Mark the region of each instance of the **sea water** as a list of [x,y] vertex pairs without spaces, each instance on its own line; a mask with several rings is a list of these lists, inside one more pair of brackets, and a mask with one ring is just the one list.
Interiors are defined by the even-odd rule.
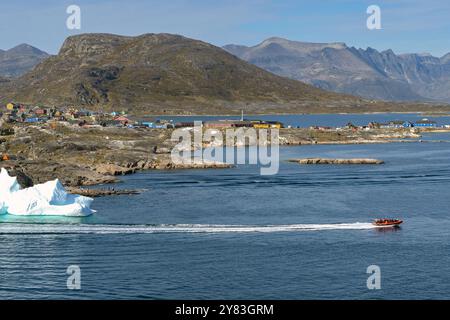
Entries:
[[[440,142],[379,144],[371,145],[326,145],[287,147],[281,148],[280,173],[274,176],[260,176],[257,166],[241,165],[231,169],[162,171],[150,171],[124,177],[123,182],[114,187],[146,189],[139,195],[96,198],[92,207],[98,213],[86,218],[0,216],[0,299],[59,299],[82,298],[109,299],[437,299],[450,299],[450,220],[449,216],[450,182],[450,135],[440,134]],[[386,164],[377,166],[332,166],[326,165],[304,166],[284,160],[301,157],[374,158],[385,160]],[[397,217],[406,220],[400,229],[376,229],[369,223],[376,217]],[[375,264],[381,268],[381,290],[367,289],[367,267]],[[79,266],[81,271],[81,290],[68,290],[66,269],[72,265]]]

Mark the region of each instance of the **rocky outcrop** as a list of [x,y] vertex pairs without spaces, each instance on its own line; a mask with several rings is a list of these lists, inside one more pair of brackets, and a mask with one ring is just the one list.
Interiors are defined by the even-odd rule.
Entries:
[[172,151],[168,148],[161,147],[155,146],[154,146],[152,151],[153,151],[154,154],[170,154],[171,152]]
[[141,190],[117,190],[113,188],[105,189],[84,189],[73,187],[69,187],[66,191],[72,194],[76,194],[89,197],[100,197],[114,195],[132,195],[139,194],[143,191]]
[[66,186],[71,186],[92,185],[113,183],[119,181],[114,176],[102,174],[96,172],[87,167],[76,165],[69,163],[58,163],[39,160],[17,160],[15,161],[5,161],[0,163],[0,167],[4,167],[6,169],[12,174],[17,175],[18,180],[22,187],[28,187],[34,184],[44,183],[57,178]]
[[298,145],[331,144],[361,144],[382,143],[386,143],[404,141],[415,141],[411,139],[416,139],[421,137],[421,135],[410,129],[383,129],[361,130],[354,131],[350,129],[337,130],[335,129],[326,130],[306,129],[282,129],[280,132],[280,145]]
[[112,164],[99,164],[95,169],[96,172],[101,174],[103,175],[107,175],[114,176],[131,174],[135,172],[135,169],[131,168],[123,167],[118,165]]
[[303,165],[318,164],[344,165],[351,165],[355,164],[364,165],[377,165],[384,164],[384,161],[376,159],[361,158],[347,159],[339,159],[319,158],[307,158],[303,159],[292,159],[288,161],[298,163]]
[[34,185],[33,179],[28,175],[24,171],[23,169],[10,163],[6,162],[2,162],[0,165],[1,168],[5,168],[12,177],[17,177],[17,181],[22,188],[26,188],[31,187]]
[[165,162],[161,168],[170,169],[220,169],[231,168],[234,166],[232,165],[220,162],[200,161],[196,161],[184,163],[175,163],[171,161],[167,162]]

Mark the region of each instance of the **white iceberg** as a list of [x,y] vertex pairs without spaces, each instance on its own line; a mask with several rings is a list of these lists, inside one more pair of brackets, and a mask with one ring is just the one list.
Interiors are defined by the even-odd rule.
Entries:
[[0,172],[0,214],[23,215],[44,215],[67,216],[88,216],[95,212],[90,207],[93,201],[92,198],[76,195],[68,194],[58,179],[43,184],[39,184],[29,188],[21,189],[15,177],[10,177],[7,171],[2,168]]

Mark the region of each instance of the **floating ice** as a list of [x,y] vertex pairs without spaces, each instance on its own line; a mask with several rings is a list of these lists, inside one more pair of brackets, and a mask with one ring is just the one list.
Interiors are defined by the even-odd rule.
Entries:
[[15,177],[11,177],[3,167],[0,172],[0,214],[23,215],[47,215],[70,216],[85,216],[93,214],[95,210],[89,209],[94,199],[82,196],[68,194],[58,179],[43,184],[39,184],[29,188],[21,189]]

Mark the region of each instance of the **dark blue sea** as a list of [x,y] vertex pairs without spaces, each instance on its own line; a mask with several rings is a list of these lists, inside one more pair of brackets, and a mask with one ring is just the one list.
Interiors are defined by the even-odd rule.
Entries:
[[[363,145],[319,145],[281,148],[280,173],[274,176],[260,176],[258,166],[240,165],[231,169],[172,171],[151,171],[123,177],[122,181],[116,188],[137,188],[147,190],[140,195],[99,198],[94,201],[95,215],[85,218],[43,217],[14,217],[6,215],[0,217],[0,299],[303,299],[450,299],[450,223],[449,210],[450,188],[450,134],[425,137],[430,142]],[[304,166],[284,161],[291,158],[316,157],[367,157],[385,160],[386,164],[378,166]],[[400,229],[374,229],[370,224],[372,219],[385,216],[403,218],[405,222]],[[66,268],[77,264],[81,270],[81,290],[68,290]],[[367,289],[367,268],[375,264],[381,269],[381,290]]]

